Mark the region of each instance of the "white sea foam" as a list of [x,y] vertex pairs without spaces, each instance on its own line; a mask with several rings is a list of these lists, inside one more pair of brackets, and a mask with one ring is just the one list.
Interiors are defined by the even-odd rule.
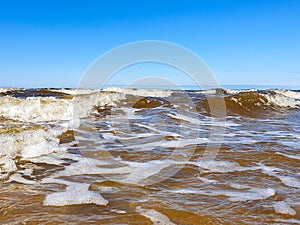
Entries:
[[16,173],[12,175],[11,175],[7,181],[6,181],[7,183],[10,182],[14,181],[19,183],[26,184],[35,184],[36,182],[37,181],[29,180],[22,177],[24,176],[20,175],[22,174]]
[[17,167],[14,160],[11,158],[10,157],[12,156],[1,156],[0,161],[0,179],[4,179],[8,177],[9,173],[11,173],[17,170]]
[[52,175],[52,178],[56,178],[65,176],[84,175],[94,174],[109,175],[110,179],[114,180],[118,182],[131,184],[138,185],[144,185],[142,181],[158,173],[163,169],[173,164],[176,164],[176,162],[169,160],[159,161],[152,161],[145,163],[132,162],[120,161],[125,166],[121,166],[110,168],[104,167],[108,165],[114,165],[107,161],[103,161],[95,159],[82,157],[78,162],[73,163],[70,165],[65,167],[65,169],[56,173]]
[[262,172],[267,174],[270,175],[271,175],[277,172],[284,171],[281,169],[276,167],[268,166],[265,165],[261,163],[257,163],[259,170],[260,168]]
[[279,172],[282,172],[283,170],[279,168],[274,167],[266,166],[261,163],[258,163],[259,167],[262,171],[264,173],[277,178],[285,185],[291,187],[295,188],[299,188],[300,190],[300,183],[299,179],[296,178],[291,175],[289,176],[284,176],[279,174]]
[[76,96],[72,99],[60,99],[53,97],[38,97],[16,98],[9,96],[0,97],[0,116],[8,119],[26,122],[60,121],[66,121],[79,118],[86,117],[93,111],[93,106],[100,106],[109,105],[114,106],[119,101],[125,98],[125,94],[121,93],[99,92],[93,92],[87,95],[80,95]]
[[31,168],[27,168],[22,171],[21,172],[23,175],[33,177],[32,172],[33,174],[33,169]]
[[27,160],[38,157],[50,154],[50,153],[57,152],[66,151],[68,147],[59,145],[59,140],[56,136],[64,131],[57,129],[52,129],[48,127],[40,127],[28,128],[29,129],[21,132],[13,133],[8,133],[0,134],[0,170],[2,173],[0,178],[5,178],[8,174],[17,170],[16,164],[14,160],[17,156],[19,156]]
[[81,95],[75,96],[73,100],[72,101],[72,112],[73,120],[79,118],[84,118],[89,116],[92,114],[97,114],[97,112],[94,108],[95,106],[98,107],[107,106],[105,105],[113,106],[117,106],[117,103],[122,100],[125,99],[125,94],[121,92],[120,93],[110,92],[96,92],[86,95]]
[[[229,196],[230,196],[229,200],[234,201],[242,201],[257,200],[266,199],[270,197],[275,195],[276,191],[274,189],[270,188],[252,188],[248,191],[247,191],[239,193],[230,191],[226,192],[224,192],[224,195]],[[222,194],[222,191],[221,192]]]
[[129,163],[130,167],[130,173],[121,181],[125,183],[126,183],[143,185],[142,181],[156,174],[157,174],[163,169],[175,163],[173,162],[175,161],[165,160],[163,161],[153,161],[146,163],[139,163],[131,162]]
[[136,211],[140,213],[140,215],[141,215],[151,220],[151,222],[155,225],[175,225],[175,223],[171,222],[169,218],[166,216],[160,213],[153,209],[145,209],[139,206],[139,207],[136,208]]
[[273,207],[276,213],[283,214],[292,215],[292,216],[296,215],[296,211],[289,206],[285,201],[280,201],[282,202],[278,202],[274,203]]
[[168,90],[153,90],[137,89],[123,88],[111,87],[103,90],[103,91],[108,92],[113,92],[122,93],[139,96],[150,97],[166,97],[171,96],[174,91]]
[[[168,141],[164,140],[165,141],[160,141],[149,143],[134,145],[132,144],[124,148],[139,150],[142,151],[150,151],[156,148],[156,147],[171,148],[182,148],[190,145],[195,147],[197,143],[198,144],[203,143],[207,143],[207,139],[205,138],[198,138],[196,139],[190,139],[172,140]],[[182,150],[182,153],[184,153],[184,150]],[[125,142],[124,142],[122,143],[127,143]]]
[[5,92],[19,90],[16,88],[0,88],[0,93],[4,93]]
[[81,183],[75,183],[73,182],[68,184],[68,187],[67,187],[65,192],[58,192],[47,195],[44,201],[44,205],[49,206],[62,206],[71,205],[86,204],[90,204],[103,205],[104,206],[108,204],[108,201],[102,197],[99,193],[92,191],[88,190],[90,185],[89,184]]
[[300,92],[293,91],[289,90],[271,90],[279,94],[283,95],[287,97],[296,99],[300,99]]
[[[266,93],[259,93],[259,94],[267,99],[266,103],[265,100],[261,98],[259,103],[256,104],[258,105],[273,104],[274,104],[281,107],[287,107],[296,108],[300,106],[300,92],[298,92],[287,90],[269,90],[272,92]],[[250,92],[257,93],[258,89],[238,90],[233,90],[225,89],[228,94],[236,95],[237,94],[241,93]],[[233,98],[231,99],[237,102],[238,104],[242,105],[237,98]]]
[[51,154],[49,155],[45,155],[33,158],[30,158],[29,161],[33,163],[42,163],[50,165],[60,165],[64,163],[65,163],[65,161],[61,159],[59,158],[61,157],[55,157],[56,154]]
[[203,124],[203,121],[200,120],[198,116],[199,115],[193,115],[197,117],[192,117],[177,113],[176,115],[169,113],[167,115],[174,119],[181,120],[188,122],[192,124],[197,125]]
[[299,179],[289,176],[285,176],[279,175],[274,174],[273,176],[274,176],[281,180],[281,182],[287,186],[296,188],[300,189],[300,183]]
[[251,188],[247,185],[239,184],[230,182],[229,185],[230,186],[236,189],[246,189]]
[[28,122],[53,121],[62,120],[70,120],[72,117],[72,105],[71,100],[63,99],[57,99],[53,97],[31,97],[24,99],[18,99],[10,96],[0,97],[0,116],[4,117],[8,119],[21,121]]
[[300,220],[296,219],[276,219],[276,222],[280,222],[281,224],[279,225],[284,225],[291,224],[289,225],[296,224],[300,224]]
[[296,108],[300,106],[300,99],[291,97],[292,96],[288,96],[280,94],[263,94],[264,97],[267,98],[268,102],[276,105],[282,107],[287,107]]
[[223,89],[229,94],[235,94],[249,92],[256,92],[259,90],[254,88],[253,88],[251,89],[243,89],[239,90],[229,89]]
[[113,212],[120,214],[126,214],[127,212],[125,210],[113,209],[110,211]]
[[[58,172],[52,175],[52,177],[56,178],[57,177],[66,176],[71,177],[69,176],[79,175],[100,174],[105,174],[115,172],[122,172],[122,169],[118,169],[102,168],[98,166],[104,165],[103,166],[112,164],[108,161],[103,161],[91,158],[84,158],[86,157],[80,155],[76,156],[73,157],[74,154],[64,154],[65,156],[63,157],[70,159],[78,161],[66,166],[65,166],[64,170]],[[125,170],[124,173],[126,172]]]
[[169,113],[167,115],[174,119],[180,120],[186,122],[187,122],[193,125],[199,126],[198,128],[198,130],[200,126],[222,127],[236,127],[241,125],[230,121],[228,121],[224,119],[207,117],[205,119],[197,117],[199,115],[188,116],[178,113],[176,115]]
[[[237,94],[247,92],[257,92],[258,90],[254,88],[250,89],[239,89],[241,90],[230,89],[222,88],[223,91],[224,89],[224,93],[230,94],[234,95],[232,94]],[[208,89],[206,90],[194,91],[191,93],[197,93],[209,95],[214,95],[219,93],[219,89]]]
[[[31,130],[20,133],[19,144],[18,148],[19,147],[23,148],[22,149],[20,154],[24,159],[28,159],[42,156],[47,155],[54,152],[59,152],[63,151],[63,152],[67,150],[67,147],[63,145],[60,145],[60,140],[56,137],[60,134],[65,130],[47,128],[45,129]],[[20,141],[24,143],[20,144]]]
[[[272,103],[282,107],[296,107],[300,106],[300,92],[293,91],[289,90],[269,90],[276,94],[269,93],[265,94],[266,93],[260,93],[260,95],[266,97],[269,103]],[[225,89],[228,94],[236,94],[248,92],[255,92],[259,91],[257,89],[239,90],[235,90]],[[264,102],[265,101],[262,101],[262,105]]]
[[208,89],[206,90],[196,91],[192,93],[198,93],[208,95],[214,95],[218,92],[217,91],[216,89]]
[[74,89],[54,89],[56,93],[57,92],[65,93],[67,94],[76,96],[77,95],[83,95],[96,94],[100,92],[102,90],[98,89],[89,89],[78,88]]
[[251,189],[251,187],[247,185],[243,184],[241,184],[230,182],[223,181],[223,182],[215,180],[209,179],[199,176],[198,175],[198,179],[202,181],[203,183],[210,184],[218,184],[227,185],[233,188],[238,189]]
[[[42,180],[41,183],[55,183],[64,184],[68,186],[65,192],[54,193],[47,196],[44,203],[45,205],[64,206],[62,205],[82,204],[93,203],[101,205],[106,205],[108,202],[99,195],[93,192],[86,190],[88,189],[87,184],[83,184],[73,183],[65,180],[57,179],[60,177],[70,177],[76,175],[100,174],[105,175],[117,175],[118,179],[115,181],[133,184],[138,184],[142,180],[154,174],[156,174],[162,169],[169,165],[160,161],[149,163],[141,163],[127,162],[128,166],[119,167],[115,168],[100,168],[103,166],[111,165],[109,161],[103,161],[95,159],[77,156],[76,160],[79,162],[72,163],[63,170],[53,174],[49,177]],[[100,187],[101,192],[111,191],[113,189],[104,189]],[[119,177],[123,174],[122,178]],[[111,178],[114,180],[114,177]]]
[[209,161],[204,161],[192,162],[188,162],[188,164],[190,164],[198,166],[206,170],[206,171],[203,172],[225,173],[239,171],[256,170],[259,168],[255,167],[243,167],[239,165],[239,164],[235,162],[225,161],[220,161],[213,160]]
[[249,190],[241,191],[220,190],[211,190],[191,189],[184,189],[168,191],[173,193],[190,194],[195,194],[213,196],[225,196],[230,197],[227,199],[234,202],[243,201],[250,201],[267,199],[268,198],[275,195],[276,191],[274,189],[270,188],[250,188]]

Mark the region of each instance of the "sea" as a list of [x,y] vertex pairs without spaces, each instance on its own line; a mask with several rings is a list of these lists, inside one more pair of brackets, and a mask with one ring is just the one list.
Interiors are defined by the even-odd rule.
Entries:
[[232,86],[205,90],[187,87],[183,90],[149,89],[112,87],[101,89],[45,88],[0,88],[0,224],[107,224],[117,225],[130,224],[181,225],[212,224],[300,224],[300,89],[263,87],[252,88]]

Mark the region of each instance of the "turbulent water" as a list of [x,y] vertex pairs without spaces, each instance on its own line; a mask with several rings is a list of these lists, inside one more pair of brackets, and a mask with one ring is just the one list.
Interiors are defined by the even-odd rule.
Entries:
[[299,168],[300,152],[300,92],[289,90],[236,90],[216,89],[204,91],[184,91],[125,89],[111,88],[103,90],[71,89],[0,89],[0,218],[1,224],[180,224],[300,224],[300,173]]

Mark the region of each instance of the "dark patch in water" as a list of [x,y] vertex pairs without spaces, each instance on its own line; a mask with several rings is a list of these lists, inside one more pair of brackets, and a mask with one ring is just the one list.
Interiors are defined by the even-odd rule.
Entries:
[[74,131],[72,130],[68,130],[64,132],[60,135],[58,137],[60,141],[60,144],[67,143],[74,141],[75,139]]
[[97,116],[101,116],[104,117],[108,115],[111,115],[111,112],[112,106],[110,106],[106,104],[103,106],[94,106],[93,109],[97,111],[98,115],[97,113]]
[[5,96],[9,96],[17,98],[37,97],[47,97],[64,98],[72,97],[69,94],[52,90],[47,88],[43,88],[41,89],[25,89],[13,90],[1,93],[0,92],[0,97]]
[[[271,102],[267,99],[266,95],[276,95],[277,93],[270,91],[250,91],[248,92],[244,92],[231,95],[225,93],[222,97],[225,102],[226,109],[227,115],[237,115],[249,117],[267,117],[272,114],[281,112],[285,109],[289,109],[289,107],[285,107],[279,106]],[[211,104],[215,102],[219,98],[222,96],[209,96],[205,98],[201,97],[195,98],[195,103],[198,111],[207,115],[211,116]]]
[[170,104],[171,103],[162,98],[152,97],[146,97],[137,101],[133,106],[133,108],[154,108],[162,106],[169,106]]

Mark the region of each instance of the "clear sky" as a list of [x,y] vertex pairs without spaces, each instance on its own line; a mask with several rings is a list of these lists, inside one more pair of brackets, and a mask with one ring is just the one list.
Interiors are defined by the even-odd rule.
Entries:
[[[201,57],[214,73],[220,84],[257,85],[293,85],[300,86],[300,0],[172,0],[136,0],[118,1],[114,0],[84,1],[68,1],[58,0],[30,1],[2,0],[0,4],[0,86],[27,87],[76,87],[87,68],[93,61],[111,49],[129,42],[144,40],[161,40],[173,42],[183,46],[191,50]],[[128,81],[117,79],[120,84]]]

